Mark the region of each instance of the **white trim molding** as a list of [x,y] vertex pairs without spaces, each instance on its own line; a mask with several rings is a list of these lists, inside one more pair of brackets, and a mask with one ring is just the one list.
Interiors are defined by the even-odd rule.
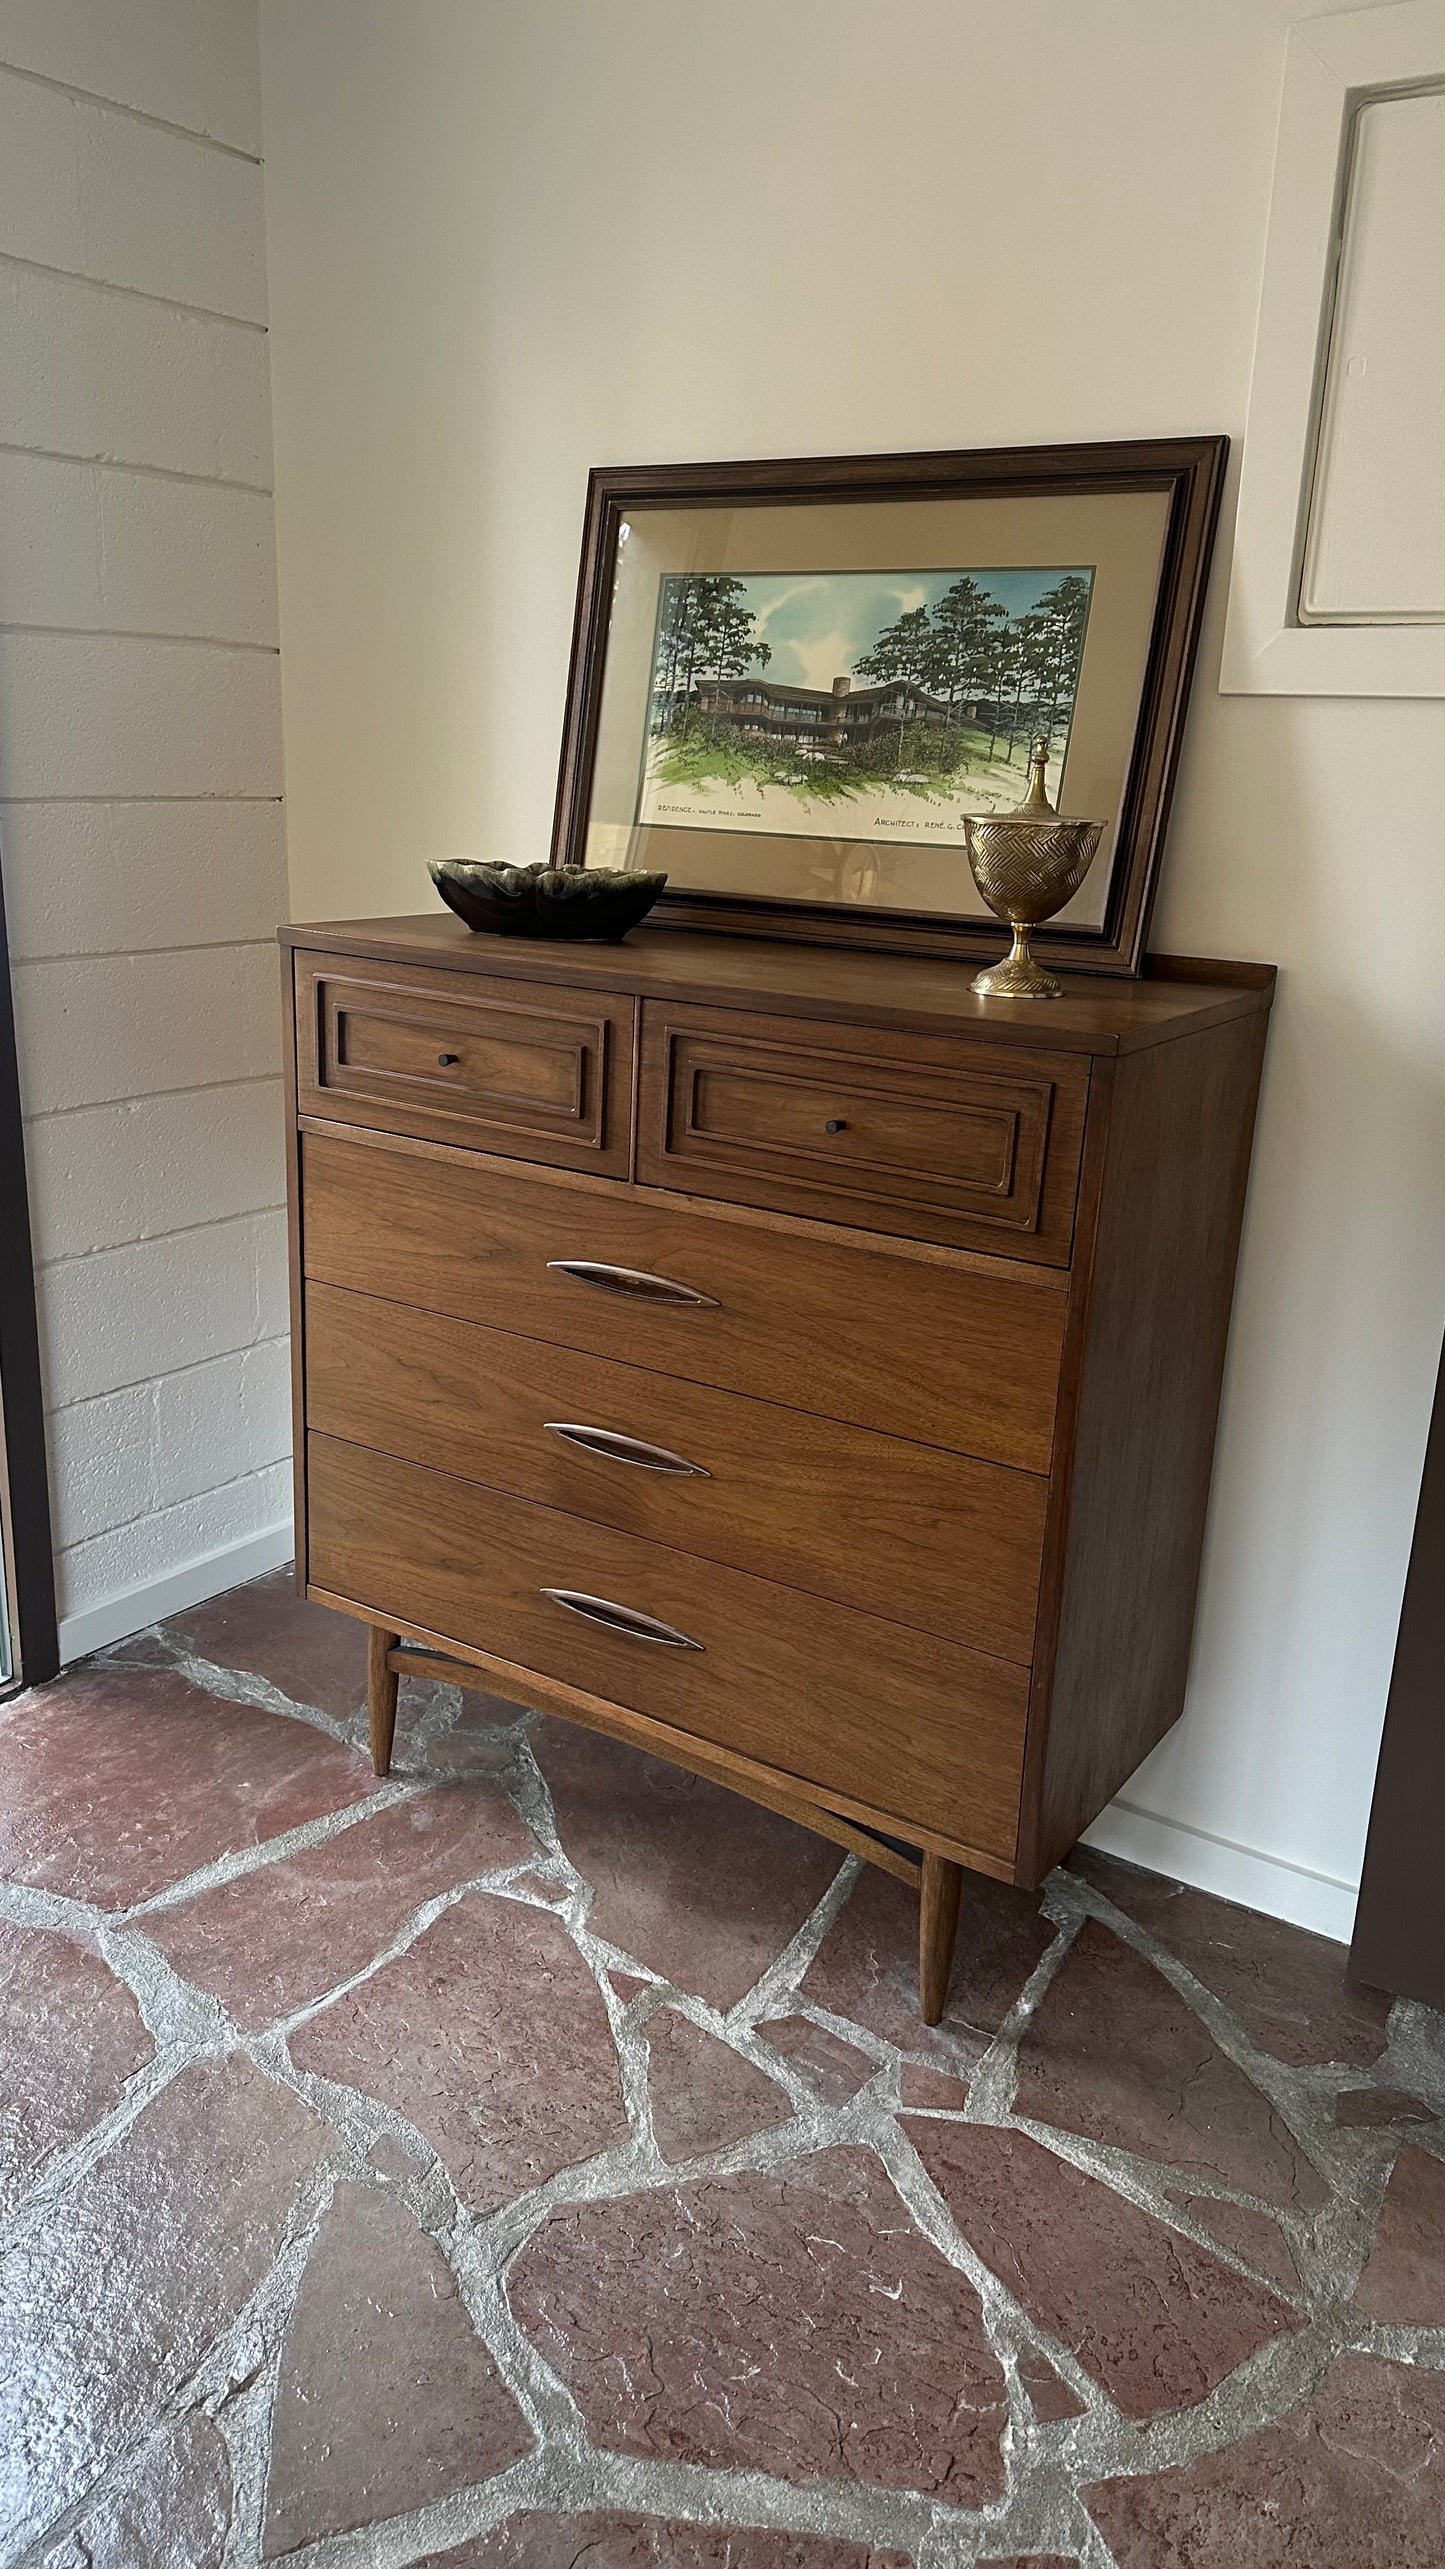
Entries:
[[1299,22],[1289,32],[1263,288],[1256,340],[1220,682],[1223,693],[1414,697],[1445,696],[1445,625],[1432,621],[1327,623],[1301,620],[1298,604],[1304,531],[1311,496],[1323,378],[1339,254],[1347,163],[1358,110],[1373,93],[1396,94],[1445,82],[1445,0],[1396,0],[1394,4]]
[[1084,1843],[1148,1870],[1347,1945],[1351,1938],[1358,1885],[1304,1867],[1288,1859],[1161,1817],[1123,1800],[1116,1800],[1085,1833]]
[[294,1527],[289,1519],[278,1526],[224,1545],[61,1620],[59,1627],[60,1658],[63,1667],[144,1630],[158,1622],[285,1565],[294,1555]]

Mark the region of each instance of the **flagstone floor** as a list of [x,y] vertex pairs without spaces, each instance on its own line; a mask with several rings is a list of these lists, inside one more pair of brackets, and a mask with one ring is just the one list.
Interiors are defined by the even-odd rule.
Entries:
[[395,1778],[378,1786],[362,1754],[362,1634],[269,1579],[180,1618],[0,1710],[0,2563],[35,2569],[245,2569],[283,2557],[312,2569],[955,2569],[1438,2569],[1445,2558],[1445,2023],[1348,1984],[1341,1948],[1085,1854],[1032,1897],[972,1883],[946,2022],[930,2033],[914,2008],[914,1911],[903,1889],[770,1815],[587,1734],[445,1686],[404,1686]]

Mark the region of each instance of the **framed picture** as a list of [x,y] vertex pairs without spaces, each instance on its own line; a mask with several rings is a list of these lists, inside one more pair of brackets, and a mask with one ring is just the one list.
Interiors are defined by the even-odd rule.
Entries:
[[1228,441],[1199,439],[1019,450],[605,469],[591,474],[551,862],[666,871],[670,883],[652,917],[661,924],[934,954],[995,955],[1003,935],[976,891],[967,860],[963,820],[1020,802],[1036,742],[1045,746],[1049,794],[1063,813],[1104,823],[1098,856],[1080,892],[1032,942],[1044,961],[1124,974],[1139,970],[1200,620]]

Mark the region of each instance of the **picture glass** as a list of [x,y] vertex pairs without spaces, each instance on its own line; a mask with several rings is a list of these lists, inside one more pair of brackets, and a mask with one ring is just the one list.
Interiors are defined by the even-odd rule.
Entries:
[[674,890],[979,918],[986,915],[967,866],[964,819],[1013,808],[1026,793],[1031,749],[1044,745],[1049,794],[1064,813],[1105,822],[1099,859],[1062,921],[1088,927],[1102,920],[1152,631],[1168,510],[1167,493],[1148,490],[907,500],[632,508],[620,529],[585,849],[587,864],[665,869]]
[[637,820],[707,828],[739,809],[766,833],[836,836],[840,818],[858,835],[934,845],[964,843],[964,817],[1016,805],[1027,781],[1031,740],[1047,745],[1050,796],[1058,799],[1095,569],[1077,566],[1042,570],[662,576]]

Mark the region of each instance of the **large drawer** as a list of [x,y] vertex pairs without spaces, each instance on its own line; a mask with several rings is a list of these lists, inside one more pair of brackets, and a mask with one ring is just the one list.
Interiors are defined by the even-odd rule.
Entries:
[[449,1142],[605,1175],[627,1176],[631,1148],[633,1000],[627,996],[469,974],[431,973],[401,964],[296,953],[297,1088],[300,1111],[355,1125]]
[[650,1001],[643,1004],[637,1174],[647,1183],[1060,1266],[1069,1262],[1089,1073],[1079,1057],[921,1035]]
[[302,1136],[302,1250],[307,1278],[454,1316],[1038,1473],[1048,1471],[1067,1296],[1057,1288],[949,1262],[912,1259],[650,1202],[644,1191],[579,1188],[309,1131]]
[[[868,1805],[906,1827],[911,1820],[1011,1863],[1016,1844],[1028,1677],[1017,1665],[407,1463],[314,1434],[308,1442],[310,1584],[388,1616],[656,1719]],[[664,1627],[671,1640],[620,1627],[623,1617]]]
[[306,1414],[311,1427],[794,1587],[1025,1663],[1031,1658],[1048,1483],[1041,1478],[636,1367],[315,1283],[306,1289]]

